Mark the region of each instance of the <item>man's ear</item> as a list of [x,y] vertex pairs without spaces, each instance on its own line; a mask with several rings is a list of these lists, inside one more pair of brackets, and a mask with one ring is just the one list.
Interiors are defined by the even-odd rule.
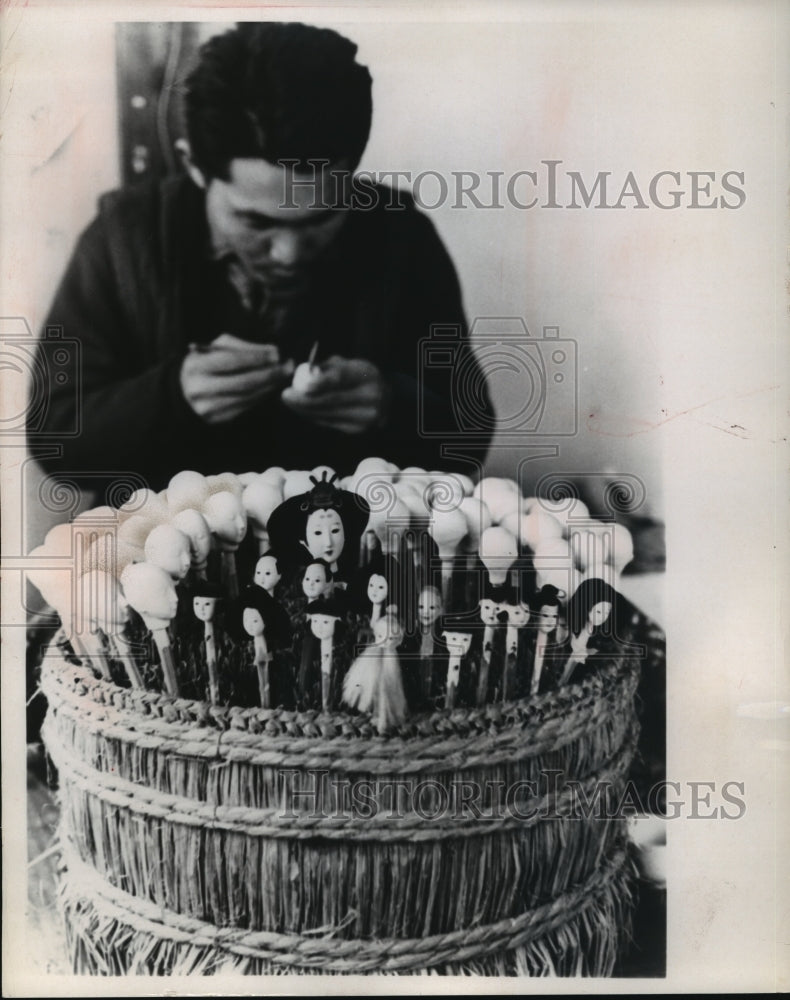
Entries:
[[175,141],[175,148],[186,171],[194,183],[201,189],[205,189],[207,185],[205,176],[198,166],[193,162],[189,140],[182,138]]

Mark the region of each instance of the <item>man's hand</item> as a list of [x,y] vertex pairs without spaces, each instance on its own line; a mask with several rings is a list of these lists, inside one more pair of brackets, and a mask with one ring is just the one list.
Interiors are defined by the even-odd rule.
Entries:
[[321,365],[320,373],[315,378],[306,392],[299,392],[290,387],[284,390],[281,397],[284,404],[306,419],[320,425],[348,434],[359,434],[378,426],[385,416],[388,394],[379,369],[369,361],[332,356]]
[[292,378],[294,367],[291,359],[281,365],[276,345],[251,343],[224,332],[208,345],[192,345],[182,364],[180,378],[183,395],[194,412],[209,424],[223,423],[231,420],[248,410],[263,399],[280,391]]

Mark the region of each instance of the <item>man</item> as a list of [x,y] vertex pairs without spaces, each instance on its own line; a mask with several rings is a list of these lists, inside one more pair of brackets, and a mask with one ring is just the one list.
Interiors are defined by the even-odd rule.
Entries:
[[[356,45],[332,31],[299,24],[246,23],[207,42],[186,85],[186,139],[179,142],[185,174],[102,196],[97,217],[80,239],[47,320],[81,342],[82,392],[78,401],[51,373],[46,431],[55,434],[75,423],[75,406],[80,406],[81,435],[63,439],[63,456],[47,465],[50,473],[135,471],[156,490],[181,468],[206,472],[260,470],[272,465],[309,469],[322,462],[347,472],[365,455],[381,455],[403,466],[452,467],[441,455],[439,439],[420,434],[418,396],[431,427],[455,427],[453,404],[438,373],[420,370],[419,341],[429,336],[432,324],[456,325],[462,330],[454,359],[478,394],[476,406],[491,413],[483,381],[468,348],[460,292],[454,268],[430,221],[416,210],[410,197],[383,187],[368,188],[367,205],[349,203],[347,184],[367,144],[372,111],[370,74],[355,61]],[[316,343],[320,372],[303,391],[290,386],[295,366],[307,358]]]

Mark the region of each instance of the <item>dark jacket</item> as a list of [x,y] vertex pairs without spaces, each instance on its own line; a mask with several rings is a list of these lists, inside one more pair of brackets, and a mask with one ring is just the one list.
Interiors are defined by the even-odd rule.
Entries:
[[[49,405],[36,440],[49,435],[63,447],[62,457],[43,461],[46,469],[55,475],[99,473],[139,473],[157,490],[179,469],[206,472],[262,470],[273,465],[308,469],[325,462],[344,474],[364,456],[379,455],[402,465],[473,470],[441,455],[442,437],[422,435],[417,396],[422,398],[423,421],[434,430],[447,427],[445,441],[458,442],[447,366],[422,365],[420,341],[431,336],[432,323],[459,327],[461,333],[451,352],[451,366],[468,357],[465,321],[456,271],[433,226],[406,195],[398,195],[401,209],[384,208],[392,194],[384,189],[374,210],[353,210],[326,257],[309,294],[298,304],[281,339],[281,356],[303,361],[318,337],[322,357],[332,354],[369,359],[379,367],[392,390],[389,417],[384,428],[351,437],[303,421],[273,398],[227,424],[208,426],[186,404],[179,385],[180,364],[190,342],[207,343],[224,331],[265,340],[266,335],[254,330],[220,263],[211,259],[203,193],[184,175],[109,193],[100,199],[98,215],[79,240],[46,322],[79,344],[79,353],[71,351],[66,367],[45,363]],[[472,454],[482,462],[491,433],[483,431]],[[481,381],[474,361],[463,376],[477,390]],[[475,403],[491,414],[486,392]],[[76,392],[78,363],[82,370]]]

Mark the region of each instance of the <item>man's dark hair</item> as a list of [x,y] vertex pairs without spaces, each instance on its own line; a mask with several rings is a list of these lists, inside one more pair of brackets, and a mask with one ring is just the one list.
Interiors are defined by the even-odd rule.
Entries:
[[201,47],[198,64],[186,82],[185,115],[193,162],[210,178],[228,179],[229,162],[236,158],[261,158],[271,163],[286,159],[299,161],[299,168],[305,169],[308,161],[327,160],[333,165],[347,159],[351,170],[357,166],[368,140],[372,113],[371,78],[367,68],[356,62],[357,45],[334,31],[298,23],[241,23],[233,29],[210,39]]

